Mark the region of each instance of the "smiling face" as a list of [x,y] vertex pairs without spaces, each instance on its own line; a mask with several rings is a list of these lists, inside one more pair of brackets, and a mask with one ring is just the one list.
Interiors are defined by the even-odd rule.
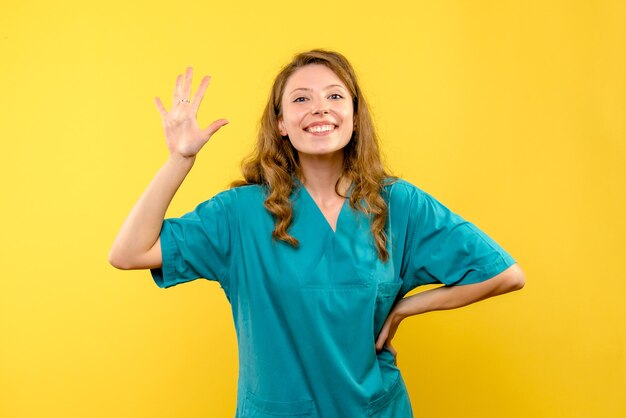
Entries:
[[354,124],[352,97],[345,85],[331,69],[321,64],[310,64],[296,70],[288,79],[285,85],[281,103],[282,115],[278,121],[279,131],[282,136],[288,136],[291,143],[299,154],[322,155],[336,154],[341,155],[341,151],[349,142],[352,136]]

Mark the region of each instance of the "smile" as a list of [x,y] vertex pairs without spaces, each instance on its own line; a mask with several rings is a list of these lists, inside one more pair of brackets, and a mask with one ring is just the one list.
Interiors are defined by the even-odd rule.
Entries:
[[332,131],[336,128],[335,125],[320,125],[311,127],[305,129],[307,132],[312,133],[324,133]]

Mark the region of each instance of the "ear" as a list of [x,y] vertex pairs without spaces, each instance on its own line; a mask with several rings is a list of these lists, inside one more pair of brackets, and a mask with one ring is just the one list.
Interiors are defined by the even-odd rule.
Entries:
[[278,125],[279,131],[282,136],[287,136],[287,132],[284,126],[284,123],[281,117],[278,121]]

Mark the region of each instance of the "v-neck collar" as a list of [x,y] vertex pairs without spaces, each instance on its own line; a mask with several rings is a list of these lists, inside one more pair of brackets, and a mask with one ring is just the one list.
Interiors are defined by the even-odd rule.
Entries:
[[341,206],[336,222],[335,230],[334,231],[323,212],[299,178],[296,177],[296,181],[299,188],[303,192],[306,197],[315,208],[318,214],[322,219],[325,224],[334,236],[339,231],[341,218],[343,213],[346,209],[346,206],[349,205],[349,200],[353,189],[354,183],[352,182],[349,187],[347,191],[347,196]]

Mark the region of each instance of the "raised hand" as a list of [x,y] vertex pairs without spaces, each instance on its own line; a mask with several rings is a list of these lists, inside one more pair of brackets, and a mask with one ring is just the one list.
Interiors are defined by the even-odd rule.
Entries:
[[162,121],[168,149],[171,156],[181,156],[185,158],[193,158],[208,141],[217,130],[229,122],[225,119],[218,119],[204,129],[200,129],[197,122],[197,113],[210,80],[210,76],[205,76],[202,80],[194,97],[190,100],[192,79],[192,68],[188,67],[184,75],[177,75],[172,104],[172,108],[168,113],[159,97],[154,98],[156,105],[162,117]]

